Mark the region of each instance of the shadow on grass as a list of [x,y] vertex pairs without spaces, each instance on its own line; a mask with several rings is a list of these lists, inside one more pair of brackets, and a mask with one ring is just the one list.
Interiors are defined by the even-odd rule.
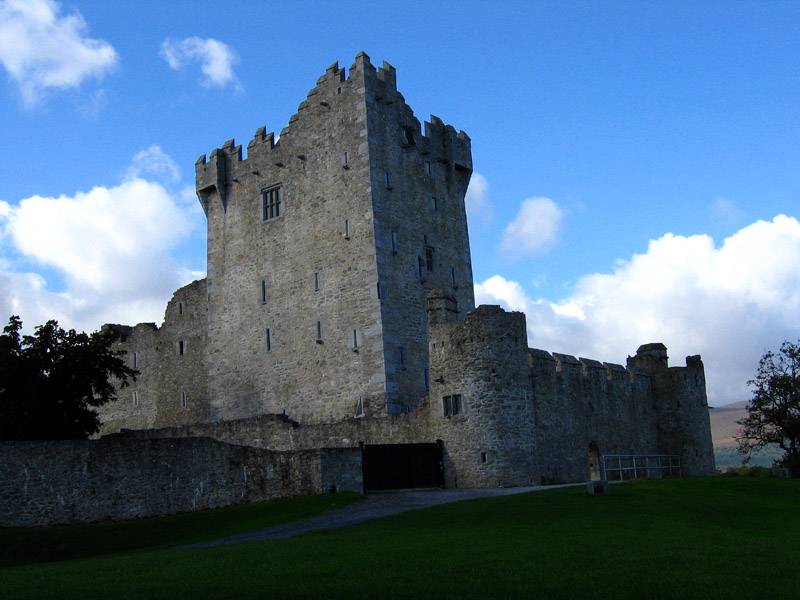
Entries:
[[352,493],[308,496],[156,517],[117,522],[104,522],[74,525],[59,525],[37,528],[0,528],[0,567],[88,557],[127,551],[206,541],[230,535],[304,519],[358,502],[363,497]]

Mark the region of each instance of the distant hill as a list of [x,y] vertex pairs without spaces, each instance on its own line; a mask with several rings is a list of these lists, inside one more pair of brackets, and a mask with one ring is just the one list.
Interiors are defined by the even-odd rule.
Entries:
[[[743,419],[746,415],[747,401],[740,401],[712,408],[709,412],[710,416],[710,425],[715,454],[716,467],[721,470],[742,465],[742,458],[736,451],[737,444],[735,438],[740,428],[736,421]],[[749,466],[772,466],[773,462],[782,456],[782,452],[777,448],[769,447],[753,454]]]
[[740,427],[735,421],[745,418],[746,414],[747,401],[740,401],[712,408],[709,412],[712,438],[715,447],[736,447],[735,437]]

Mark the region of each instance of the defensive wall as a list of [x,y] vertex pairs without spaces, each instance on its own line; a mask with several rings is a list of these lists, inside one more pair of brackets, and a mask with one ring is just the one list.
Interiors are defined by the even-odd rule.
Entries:
[[[394,444],[442,441],[446,486],[451,487],[505,486],[582,481],[590,478],[589,449],[594,446],[599,456],[611,454],[642,455],[671,454],[681,457],[685,475],[710,474],[714,468],[708,426],[702,361],[697,357],[687,357],[687,367],[667,367],[666,350],[661,344],[643,345],[627,366],[528,348],[524,313],[506,311],[497,306],[481,306],[461,318],[454,298],[436,289],[429,298],[430,390],[409,413],[387,416],[365,407],[365,415],[328,423],[302,423],[288,415],[270,415],[144,431],[122,431],[121,437],[143,438],[204,436],[237,444],[285,451],[325,447],[357,447],[361,444]],[[460,397],[457,414],[446,414],[445,398]]]
[[168,439],[136,439],[108,438],[99,440],[0,442],[0,526],[11,527],[126,519],[162,515],[291,496],[325,493],[330,490],[363,492],[360,450],[343,448],[279,452],[253,447],[233,445],[206,438]]
[[101,434],[123,428],[157,428],[209,420],[206,351],[207,312],[206,279],[200,279],[177,290],[167,305],[163,324],[159,328],[153,323],[141,323],[133,327],[113,324],[103,326],[114,329],[121,335],[114,349],[125,351],[124,360],[140,374],[125,387],[117,389],[118,401],[101,406]]

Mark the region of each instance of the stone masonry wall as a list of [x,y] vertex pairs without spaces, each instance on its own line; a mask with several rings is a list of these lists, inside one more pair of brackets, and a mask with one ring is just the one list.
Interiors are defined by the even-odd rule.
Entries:
[[542,483],[589,480],[589,446],[595,444],[599,454],[659,454],[657,416],[653,402],[651,379],[645,374],[630,372],[621,366],[557,353],[550,354],[542,350],[531,349],[529,353],[531,380],[536,416],[537,461]]
[[473,279],[464,199],[472,171],[471,146],[468,136],[432,116],[421,132],[420,123],[397,88],[395,69],[386,62],[381,69],[365,68],[367,118],[370,149],[372,194],[375,218],[376,259],[381,289],[381,317],[384,335],[387,390],[391,411],[406,410],[418,403],[427,392],[426,373],[429,368],[426,311],[427,295],[432,288],[447,289],[466,313],[474,307]]
[[659,445],[664,452],[681,456],[684,472],[688,475],[708,475],[714,472],[715,466],[709,419],[703,362],[699,356],[687,356],[685,367],[669,367],[666,347],[662,344],[644,344],[637,351],[636,355],[628,358],[628,367],[634,371],[648,373],[653,379],[653,406],[657,413]]
[[0,442],[0,526],[11,527],[126,519],[190,511],[289,496],[322,493],[334,488],[339,491],[362,492],[361,462],[359,449],[323,449],[289,452],[274,452],[258,448],[230,445],[206,438],[145,440],[109,438],[95,441]]
[[[445,456],[445,470],[448,486],[479,487],[518,485],[538,483],[535,460],[534,411],[533,400],[529,392],[526,327],[524,313],[507,312],[496,306],[481,306],[467,314],[463,321],[458,320],[453,299],[445,306],[438,291],[432,294],[429,315],[431,366],[431,400],[428,406],[429,418],[437,438],[444,440]],[[448,417],[444,412],[443,398],[460,395],[460,413]]]
[[[324,422],[354,416],[359,397],[385,411],[385,382],[383,345],[377,285],[366,115],[364,73],[369,63],[359,58],[346,78],[344,70],[333,64],[319,80],[277,140],[262,127],[247,147],[247,157],[232,140],[197,162],[197,190],[208,219],[209,373],[212,419],[233,419],[268,413],[284,413],[302,422]],[[280,185],[280,216],[263,219],[263,191]]]
[[[293,450],[326,447],[356,447],[360,444],[443,442],[446,486],[451,487],[483,487],[583,481],[589,478],[589,447],[595,446],[599,455],[680,454],[687,474],[710,474],[714,469],[708,424],[701,361],[690,356],[688,368],[664,368],[662,376],[654,377],[641,362],[631,359],[629,367],[527,348],[524,315],[484,305],[461,318],[454,299],[445,292],[432,292],[429,308],[431,391],[408,415],[352,417],[329,423],[302,424],[280,414],[148,431],[124,431],[122,436],[138,438],[207,436],[233,443],[282,450]],[[455,416],[444,415],[442,398],[456,394],[461,396],[461,412]]]
[[101,435],[125,428],[144,428],[161,427],[209,420],[206,351],[206,328],[207,314],[206,279],[194,282],[177,290],[167,305],[163,324],[160,328],[151,323],[138,324],[134,327],[111,325],[123,335],[116,348],[126,352],[125,361],[140,372],[135,381],[131,381],[129,386],[118,390],[118,400],[100,407]]
[[[122,347],[137,355],[142,373],[136,385],[123,391],[124,401],[104,410],[103,434],[123,428],[147,428],[282,413],[304,423],[327,423],[355,416],[359,407],[370,417],[400,412],[420,403],[428,388],[428,361],[425,300],[431,287],[447,288],[467,311],[475,305],[464,199],[472,168],[470,139],[434,116],[423,128],[397,89],[395,69],[386,63],[378,69],[360,52],[348,75],[335,63],[321,76],[277,139],[259,127],[244,156],[242,147],[231,140],[196,162],[197,194],[208,220],[208,279],[176,292],[162,327],[144,323],[133,329]],[[264,191],[280,187],[280,216],[264,219]],[[206,309],[180,321],[174,317],[181,293],[193,294],[186,306]],[[171,349],[184,335],[187,356],[177,358]],[[180,332],[175,329],[190,321],[192,332]],[[196,371],[204,363],[205,375]]]

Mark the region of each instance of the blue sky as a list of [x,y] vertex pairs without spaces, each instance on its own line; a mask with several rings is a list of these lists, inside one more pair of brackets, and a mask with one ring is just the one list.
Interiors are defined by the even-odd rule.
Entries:
[[[71,325],[92,328],[107,320],[160,320],[171,289],[205,270],[205,225],[192,194],[194,160],[231,137],[246,142],[261,124],[278,133],[327,65],[337,60],[348,68],[359,49],[397,67],[398,86],[421,120],[432,113],[471,135],[476,176],[468,207],[477,298],[527,312],[531,345],[619,362],[640,343],[663,340],[677,365],[686,354],[703,353],[709,373],[709,392],[715,402],[739,400],[759,354],[800,333],[800,195],[800,65],[800,4],[773,2],[702,3],[428,2],[423,3],[301,2],[60,2],[0,0],[0,125],[8,150],[0,171],[0,308],[36,322],[53,314]],[[145,203],[144,215],[131,221],[121,202]],[[111,216],[87,218],[83,211],[105,211]],[[132,276],[130,285],[117,283],[121,271]],[[118,237],[107,230],[131,223]],[[200,67],[215,58],[206,75]],[[79,272],[89,262],[92,276]]]

